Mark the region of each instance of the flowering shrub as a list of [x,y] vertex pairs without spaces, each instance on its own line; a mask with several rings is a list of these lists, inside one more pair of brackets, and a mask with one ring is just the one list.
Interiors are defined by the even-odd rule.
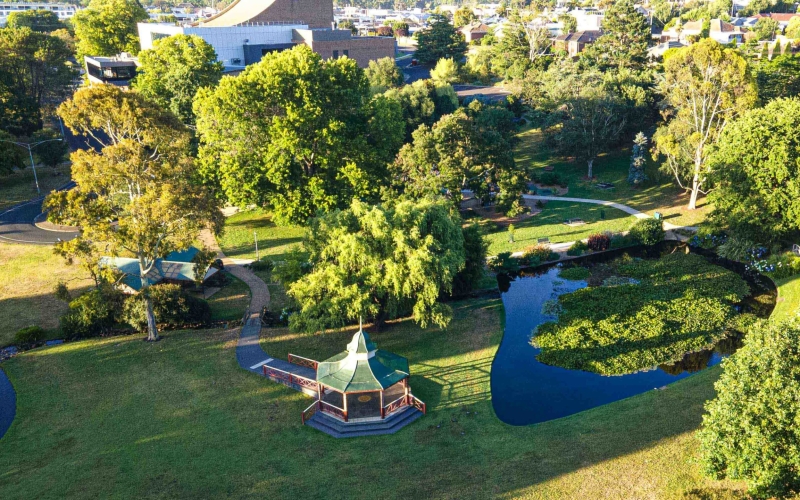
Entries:
[[595,251],[602,251],[606,250],[610,247],[611,239],[608,234],[593,234],[588,237],[587,245],[590,250]]

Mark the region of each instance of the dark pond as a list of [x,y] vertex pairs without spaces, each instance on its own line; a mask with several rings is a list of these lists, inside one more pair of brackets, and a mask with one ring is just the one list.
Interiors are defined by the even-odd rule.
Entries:
[[[712,349],[689,354],[680,362],[622,376],[603,376],[593,373],[545,365],[535,359],[539,351],[530,344],[532,332],[537,325],[555,319],[542,314],[542,306],[547,301],[585,286],[586,282],[565,280],[559,277],[560,266],[548,266],[524,272],[516,278],[498,277],[505,313],[505,330],[503,339],[493,362],[491,374],[491,391],[494,410],[501,421],[513,425],[526,425],[563,417],[664,386],[720,362],[722,358],[734,352],[740,343],[735,339],[724,339]],[[714,262],[737,272],[747,280],[753,294],[742,302],[743,309],[763,317],[768,316],[774,306],[776,294],[771,281],[758,275],[745,274],[742,266],[713,257]],[[651,249],[635,248],[615,251],[585,257],[571,262],[588,266],[597,261],[606,261],[625,253],[640,257],[652,258],[669,251],[685,251],[686,247],[679,247],[674,243],[666,243]],[[693,252],[704,253],[693,248]]]

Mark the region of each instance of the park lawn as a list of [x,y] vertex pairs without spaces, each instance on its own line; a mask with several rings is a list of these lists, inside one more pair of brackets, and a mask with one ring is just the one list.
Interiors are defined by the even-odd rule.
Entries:
[[268,212],[260,209],[256,209],[238,213],[226,219],[224,233],[217,241],[226,256],[237,259],[248,259],[252,260],[256,258],[254,235],[255,230],[258,239],[259,257],[268,256],[273,259],[280,261],[293,248],[301,246],[305,231],[304,227],[294,226],[276,226]]
[[12,344],[14,334],[21,328],[32,325],[38,325],[47,330],[48,338],[58,338],[58,319],[68,308],[67,304],[57,299],[54,294],[54,288],[60,280],[68,286],[73,298],[93,284],[87,273],[76,264],[68,265],[63,258],[54,254],[52,246],[0,243],[0,323],[0,347]]
[[[7,176],[0,177],[0,210],[39,197],[36,190],[33,171],[31,168],[25,168]],[[41,166],[36,169],[42,196],[70,181],[70,164],[63,164],[55,168]]]
[[[0,443],[0,498],[186,498],[482,498],[701,498],[742,485],[703,480],[693,460],[697,444],[693,432],[700,423],[703,402],[711,397],[719,369],[707,370],[668,387],[562,419],[527,427],[509,427],[495,418],[490,401],[490,366],[501,337],[502,307],[498,298],[453,303],[456,318],[447,330],[419,329],[405,320],[372,337],[380,347],[410,357],[413,392],[428,404],[428,415],[394,435],[338,440],[300,424],[300,413],[311,399],[239,368],[235,361],[236,330],[167,331],[159,343],[144,343],[139,335],[86,340],[26,352],[2,364],[18,393],[17,419]],[[344,349],[350,331],[301,336],[273,329],[262,340],[271,356],[284,356],[289,351],[319,359]]]
[[230,282],[207,300],[210,307],[213,320],[223,321],[241,320],[250,301],[250,290],[247,284],[233,276],[232,274],[225,272],[226,275]]
[[[510,243],[507,228],[492,228],[485,238],[489,245],[487,255],[497,255],[498,253],[520,251],[537,243],[538,238],[548,237],[551,243],[557,243],[581,240],[592,234],[608,231],[613,232],[628,231],[637,219],[635,217],[615,208],[585,203],[548,201],[541,212],[515,225],[514,243]],[[562,223],[569,218],[581,218],[588,224],[572,227]]]
[[[666,221],[678,225],[695,226],[703,222],[708,215],[711,207],[707,203],[705,198],[699,199],[699,209],[690,211],[685,208],[688,203],[688,195],[676,185],[673,176],[658,172],[658,166],[649,156],[646,171],[649,178],[642,188],[634,188],[626,182],[630,164],[630,148],[626,147],[602,156],[594,161],[593,172],[596,179],[591,182],[586,180],[587,166],[584,162],[572,161],[567,158],[554,156],[542,142],[541,132],[537,129],[530,128],[518,134],[519,142],[515,152],[517,163],[531,168],[532,172],[542,175],[544,166],[553,166],[555,171],[568,185],[570,197],[601,199],[621,203],[651,215],[656,211],[662,212]],[[600,182],[614,183],[614,189],[602,190],[595,185]]]
[[778,290],[778,301],[771,317],[777,319],[787,319],[792,317],[796,317],[798,312],[800,312],[800,275],[796,275],[788,278],[774,280]]

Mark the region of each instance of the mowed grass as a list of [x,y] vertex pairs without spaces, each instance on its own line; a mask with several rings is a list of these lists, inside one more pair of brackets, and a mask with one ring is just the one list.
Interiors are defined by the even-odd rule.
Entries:
[[[702,196],[699,201],[699,208],[691,211],[686,209],[689,199],[688,194],[678,187],[673,177],[658,171],[658,166],[648,154],[646,172],[649,178],[641,188],[634,188],[627,183],[631,152],[628,146],[596,159],[593,166],[594,181],[585,180],[589,169],[585,163],[553,155],[543,142],[541,132],[537,129],[530,128],[518,134],[519,143],[515,152],[518,165],[525,165],[538,174],[544,173],[543,167],[553,166],[555,172],[568,184],[570,197],[601,199],[621,203],[651,215],[656,211],[662,212],[665,220],[676,225],[694,226],[703,222],[711,209]],[[606,190],[598,188],[597,183],[605,182],[614,184],[614,189]]]
[[[539,238],[548,237],[551,243],[559,243],[584,239],[593,234],[607,231],[614,232],[627,231],[637,221],[635,217],[615,208],[583,203],[548,201],[541,212],[515,225],[514,243],[510,242],[507,228],[494,228],[484,237],[489,244],[488,255],[496,255],[501,252],[510,252],[519,251],[536,244]],[[581,218],[588,224],[573,227],[563,224],[566,219]]]
[[213,320],[224,321],[228,321],[237,320],[242,318],[250,300],[250,290],[247,284],[233,276],[231,273],[224,272],[230,282],[207,300],[211,311]]
[[[701,420],[703,402],[713,396],[712,384],[720,370],[710,369],[668,387],[566,418],[528,427],[506,426],[493,415],[490,397],[490,366],[501,338],[502,307],[498,298],[454,303],[455,318],[448,330],[420,329],[404,320],[373,336],[380,347],[409,357],[413,393],[428,403],[428,415],[394,435],[337,440],[301,424],[300,415],[311,399],[239,368],[235,360],[236,330],[167,331],[159,343],[145,343],[137,336],[86,340],[27,352],[2,364],[18,393],[17,419],[0,443],[0,497],[5,498],[437,498],[699,498],[740,488],[740,484],[705,481],[692,461],[696,454],[694,432]],[[274,329],[262,341],[272,357],[290,352],[319,359],[344,349],[350,331],[301,336]]]
[[38,325],[47,330],[51,339],[57,337],[58,319],[68,308],[67,304],[57,299],[54,294],[54,288],[59,281],[63,281],[68,287],[74,297],[93,284],[87,273],[76,264],[68,265],[64,259],[54,254],[51,246],[0,243],[0,322],[0,347],[12,344],[14,334],[21,328],[32,325]]
[[777,319],[786,319],[797,316],[800,311],[800,275],[796,275],[785,279],[774,280],[778,290],[778,298],[776,306],[771,317]]
[[[39,197],[36,188],[33,170],[29,167],[18,171],[10,175],[0,177],[0,210]],[[70,164],[63,164],[56,168],[38,166],[36,171],[42,195],[46,194],[70,181]]]
[[238,213],[226,219],[224,233],[217,241],[226,256],[238,259],[256,259],[254,230],[258,239],[259,257],[268,256],[275,260],[282,260],[287,253],[294,248],[301,246],[305,232],[304,228],[297,226],[278,226],[274,224],[268,212],[258,209]]

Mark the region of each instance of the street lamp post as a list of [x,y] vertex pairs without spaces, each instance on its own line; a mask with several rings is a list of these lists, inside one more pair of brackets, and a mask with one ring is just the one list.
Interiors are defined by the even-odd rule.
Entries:
[[62,138],[58,138],[54,139],[51,139],[34,143],[25,143],[13,141],[4,140],[0,140],[0,142],[5,142],[13,144],[27,149],[29,153],[31,164],[33,170],[37,194],[41,194],[40,187],[38,181],[38,177],[35,168],[35,164],[34,159],[32,155],[32,148],[44,143],[56,141],[62,141]]

